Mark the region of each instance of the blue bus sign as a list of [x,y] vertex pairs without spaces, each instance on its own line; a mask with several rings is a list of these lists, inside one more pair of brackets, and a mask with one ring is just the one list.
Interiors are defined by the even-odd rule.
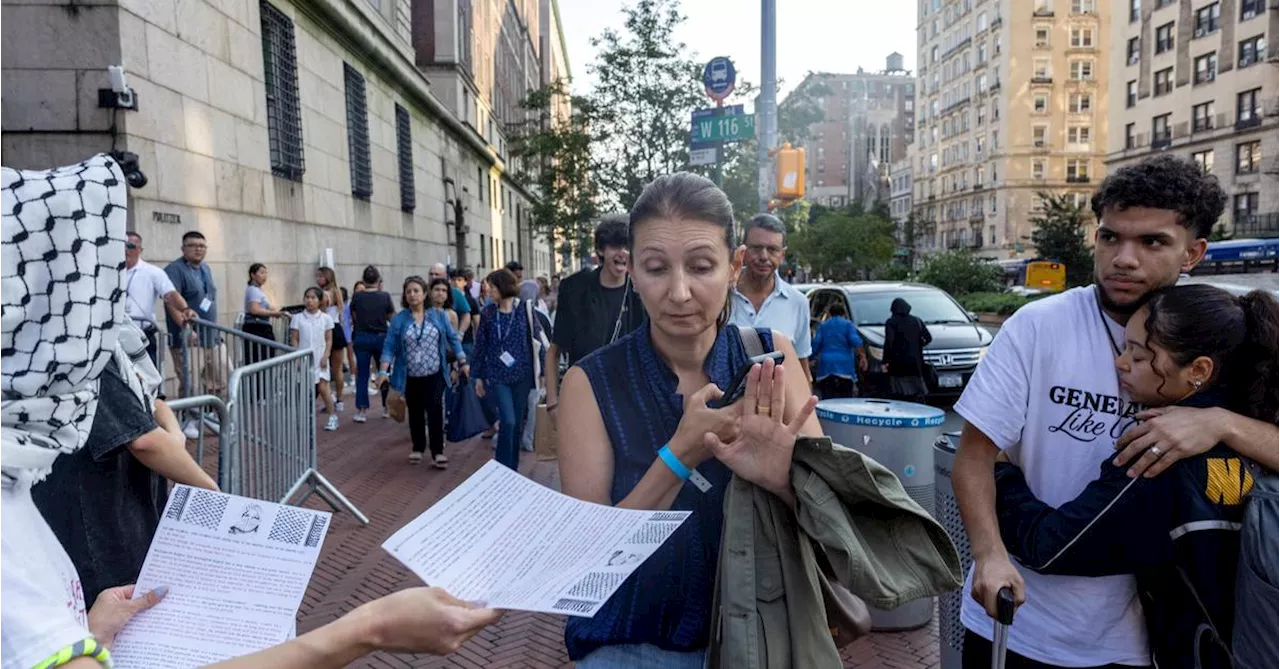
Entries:
[[703,74],[703,82],[707,95],[716,102],[720,102],[727,98],[734,90],[736,81],[736,71],[731,61],[726,57],[715,57],[705,66]]

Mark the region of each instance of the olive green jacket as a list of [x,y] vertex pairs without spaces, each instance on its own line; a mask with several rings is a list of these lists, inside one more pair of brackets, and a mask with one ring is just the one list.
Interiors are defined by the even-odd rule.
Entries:
[[711,640],[706,665],[711,669],[819,669],[843,666],[824,613],[813,544],[800,540],[802,532],[824,549],[839,581],[873,608],[887,609],[961,587],[962,579],[959,556],[946,531],[906,493],[895,474],[862,453],[832,443],[829,438],[797,440],[791,476],[797,502],[794,512],[775,496],[735,475],[726,494]]

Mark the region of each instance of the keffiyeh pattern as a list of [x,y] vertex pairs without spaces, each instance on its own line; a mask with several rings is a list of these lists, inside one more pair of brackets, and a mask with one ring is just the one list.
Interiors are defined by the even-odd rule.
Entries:
[[0,212],[2,216],[0,255],[2,378],[0,412],[4,430],[0,463],[6,487],[19,479],[31,484],[45,477],[58,455],[78,450],[89,433],[96,404],[97,380],[108,360],[118,352],[119,325],[126,322],[121,279],[125,264],[126,185],[116,160],[101,154],[76,165],[45,171],[0,170]]

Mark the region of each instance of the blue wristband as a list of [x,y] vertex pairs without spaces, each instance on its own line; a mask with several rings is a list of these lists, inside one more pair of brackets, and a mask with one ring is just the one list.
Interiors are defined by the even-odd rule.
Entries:
[[670,449],[668,445],[665,445],[659,450],[658,455],[677,477],[683,480],[688,480],[692,473],[690,469],[684,465],[674,453]]

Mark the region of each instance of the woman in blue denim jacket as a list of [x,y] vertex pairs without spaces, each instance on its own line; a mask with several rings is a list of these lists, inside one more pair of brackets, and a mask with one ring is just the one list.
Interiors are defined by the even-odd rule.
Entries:
[[[419,275],[406,278],[402,291],[402,310],[395,315],[390,322],[381,357],[380,384],[390,382],[391,388],[404,394],[412,444],[410,464],[420,464],[429,441],[433,464],[437,469],[447,468],[448,460],[444,454],[443,393],[450,381],[448,353],[452,351],[461,367],[461,372],[465,377],[470,371],[460,338],[443,307],[450,294],[448,282],[443,279],[435,279],[430,286]],[[432,295],[430,306],[426,303],[428,294]]]

